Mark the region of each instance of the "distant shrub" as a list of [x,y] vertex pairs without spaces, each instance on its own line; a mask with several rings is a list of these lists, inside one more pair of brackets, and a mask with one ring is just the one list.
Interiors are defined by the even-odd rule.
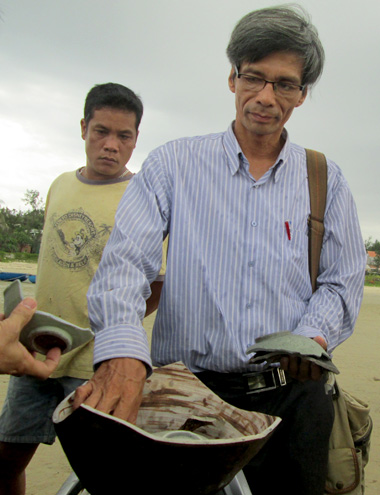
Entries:
[[0,262],[9,262],[20,261],[29,262],[34,263],[32,262],[37,262],[38,258],[38,254],[37,253],[33,253],[15,252],[11,253],[2,251],[0,251]]
[[380,275],[378,274],[369,274],[365,276],[365,286],[376,287],[380,287]]

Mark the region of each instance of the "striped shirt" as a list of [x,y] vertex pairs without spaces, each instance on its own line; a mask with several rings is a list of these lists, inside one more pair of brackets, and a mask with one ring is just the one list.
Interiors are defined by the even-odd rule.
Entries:
[[[310,209],[305,150],[290,142],[285,130],[286,142],[274,166],[256,182],[249,172],[249,166],[230,126],[227,132],[172,141],[150,153],[141,170],[132,180],[119,205],[115,225],[88,294],[89,314],[95,333],[95,364],[115,357],[131,357],[141,360],[149,366],[181,361],[192,371],[212,370],[226,372],[252,370],[246,350],[260,336],[285,330],[311,337],[324,336],[330,352],[352,333],[362,299],[365,262],[365,251],[354,202],[346,181],[337,165],[328,159],[328,189],[325,219],[325,234],[321,257],[317,291],[312,294],[308,268],[308,218]],[[145,300],[149,295],[149,285],[156,277],[161,266],[162,238],[169,234],[169,243],[166,276],[153,332],[151,360],[147,338],[141,323],[145,310]]]

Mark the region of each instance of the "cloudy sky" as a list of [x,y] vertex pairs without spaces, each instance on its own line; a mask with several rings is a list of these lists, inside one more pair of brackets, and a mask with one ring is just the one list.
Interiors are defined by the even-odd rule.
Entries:
[[[127,85],[142,97],[145,108],[138,143],[129,168],[137,171],[150,150],[173,138],[225,130],[234,117],[234,99],[227,86],[229,67],[225,51],[231,31],[238,20],[251,10],[285,2],[264,0],[108,0],[0,0],[0,139],[1,155],[0,200],[10,208],[26,208],[22,200],[27,189],[39,190],[44,199],[53,179],[62,172],[84,165],[84,148],[79,126],[86,94],[94,84],[112,81]],[[380,189],[380,92],[380,1],[364,0],[349,3],[345,0],[300,0],[300,4],[308,10],[324,44],[327,59],[323,76],[304,105],[296,109],[287,127],[293,142],[325,152],[342,168],[355,197],[364,238],[380,239],[379,193]]]

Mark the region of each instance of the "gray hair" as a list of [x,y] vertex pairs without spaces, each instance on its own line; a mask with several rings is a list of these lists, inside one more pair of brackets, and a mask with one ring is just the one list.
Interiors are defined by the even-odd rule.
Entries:
[[248,14],[239,21],[233,30],[227,50],[227,55],[232,66],[240,67],[243,62],[254,63],[275,52],[293,52],[299,55],[304,64],[302,80],[302,85],[312,85],[318,80],[322,73],[325,58],[324,50],[315,27],[311,22],[310,17],[304,9],[297,5],[282,5],[280,6],[261,9]]

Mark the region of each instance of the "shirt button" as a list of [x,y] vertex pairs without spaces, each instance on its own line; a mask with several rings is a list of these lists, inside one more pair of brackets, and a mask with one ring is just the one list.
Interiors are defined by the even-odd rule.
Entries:
[[247,303],[246,305],[246,309],[251,309],[252,308],[252,304],[251,303]]
[[249,261],[248,264],[249,267],[253,267],[254,265],[254,261]]
[[254,228],[255,227],[257,226],[257,222],[256,221],[252,221],[251,224]]

